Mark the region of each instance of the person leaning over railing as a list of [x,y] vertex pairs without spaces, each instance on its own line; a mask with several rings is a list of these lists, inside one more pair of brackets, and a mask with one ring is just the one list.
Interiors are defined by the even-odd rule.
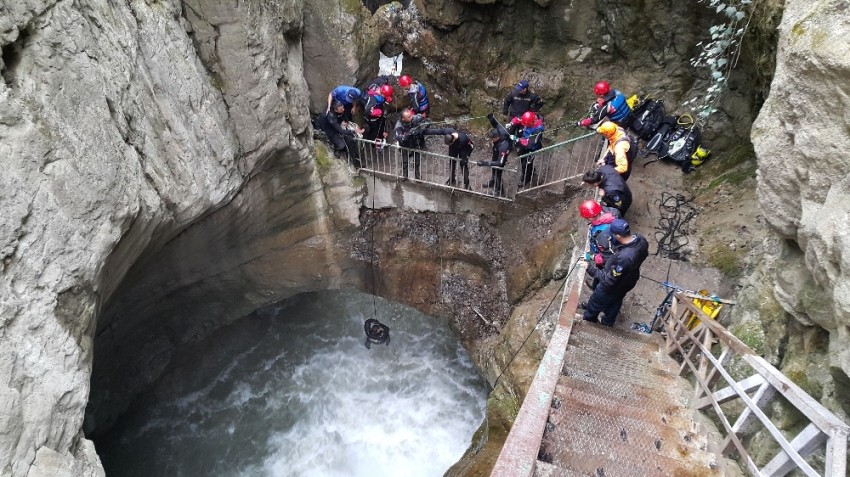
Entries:
[[348,158],[355,167],[359,168],[360,166],[358,147],[354,139],[356,134],[362,134],[363,130],[359,128],[352,122],[346,119],[345,105],[339,101],[333,100],[330,111],[320,115],[317,121],[317,125],[324,131],[333,148],[334,153],[337,157],[341,156],[347,152]]
[[494,187],[493,195],[499,196],[503,196],[504,192],[502,180],[503,169],[507,163],[509,155],[513,147],[511,137],[507,130],[498,123],[492,113],[487,115],[488,119],[494,128],[488,133],[488,137],[492,142],[492,154],[491,161],[477,161],[478,166],[488,166],[493,168],[490,181],[481,186],[485,188]]
[[459,160],[451,160],[450,171],[451,171],[450,178],[446,181],[446,185],[456,185],[456,171],[457,163],[459,163],[463,178],[464,189],[470,190],[468,161],[474,149],[474,145],[468,134],[451,128],[426,128],[424,134],[427,135],[440,135],[444,136],[444,142],[448,147],[448,155]]
[[402,113],[394,128],[395,139],[401,147],[402,167],[402,174],[404,178],[409,178],[409,163],[410,155],[413,154],[414,166],[414,175],[417,180],[421,179],[420,168],[420,154],[412,150],[415,149],[424,149],[424,134],[425,130],[430,123],[423,116],[414,113],[413,109],[407,108]]
[[603,313],[602,324],[608,326],[613,326],[622,306],[624,297],[636,284],[640,277],[640,267],[648,255],[648,241],[641,235],[631,233],[629,223],[622,219],[616,219],[610,223],[609,231],[616,242],[614,254],[606,261],[603,269],[599,269],[593,266],[588,266],[585,272],[599,282],[587,302],[580,305],[584,309],[583,320],[593,322],[599,322],[599,314]]

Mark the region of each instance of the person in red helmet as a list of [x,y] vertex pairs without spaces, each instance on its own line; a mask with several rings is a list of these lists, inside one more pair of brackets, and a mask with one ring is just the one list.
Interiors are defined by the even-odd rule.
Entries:
[[363,110],[363,116],[367,127],[363,137],[368,140],[375,141],[380,141],[385,140],[388,135],[385,125],[386,111],[386,101],[384,97],[378,94],[370,94],[364,95],[365,100],[362,102]]
[[[613,248],[614,240],[610,233],[609,226],[614,219],[619,218],[619,214],[616,209],[604,208],[597,202],[593,200],[585,200],[579,207],[579,212],[581,217],[589,221],[588,230],[588,235],[589,257],[597,268],[602,269],[606,261],[614,252]],[[594,279],[589,285],[591,289],[595,288],[599,281]]]
[[428,116],[430,111],[430,107],[426,88],[419,82],[413,80],[411,76],[407,75],[402,75],[399,79],[399,84],[406,92],[410,102],[411,108],[415,113],[424,117]]
[[534,168],[533,164],[534,156],[532,153],[542,148],[543,140],[544,124],[541,118],[535,112],[527,111],[518,118],[515,117],[511,122],[511,126],[515,131],[517,145],[517,155],[519,156],[521,165],[519,182],[518,187],[526,187],[532,180],[534,172]]
[[591,106],[588,117],[581,119],[576,125],[588,128],[594,128],[606,119],[612,121],[618,125],[625,128],[631,124],[632,118],[632,112],[624,94],[615,89],[611,89],[610,84],[606,81],[599,81],[594,86],[594,92],[597,97],[596,102]]
[[393,87],[389,84],[385,84],[379,88],[379,93],[384,99],[386,103],[392,103],[394,91]]

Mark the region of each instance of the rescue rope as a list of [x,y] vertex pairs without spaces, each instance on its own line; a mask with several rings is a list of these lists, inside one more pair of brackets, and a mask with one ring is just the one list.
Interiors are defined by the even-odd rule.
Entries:
[[559,295],[575,269],[584,260],[580,259],[569,269],[561,284],[535,324],[529,333],[514,353],[508,363],[504,366],[492,385],[492,388],[495,389],[504,372],[508,370],[513,361],[529,339],[545,316],[552,304]]
[[[371,244],[370,262],[371,278],[371,286],[373,298],[373,313],[376,320],[378,319],[376,300],[377,295],[376,286],[376,274],[374,262],[374,258],[376,253],[375,248],[374,230],[375,226],[375,220],[373,222],[370,228],[371,238],[370,236]],[[374,171],[372,172],[373,178],[372,205],[372,213],[375,213],[375,208],[376,182],[377,175]]]
[[700,213],[692,203],[694,197],[687,198],[681,194],[671,194],[664,191],[661,198],[655,201],[659,206],[660,216],[656,229],[655,236],[658,246],[655,254],[674,260],[687,261],[690,251],[682,249],[689,244],[690,221]]

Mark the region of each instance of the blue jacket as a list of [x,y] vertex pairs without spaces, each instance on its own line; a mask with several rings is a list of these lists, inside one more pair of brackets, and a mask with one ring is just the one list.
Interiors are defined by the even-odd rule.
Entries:
[[411,90],[408,91],[408,96],[412,108],[417,115],[424,112],[428,112],[429,108],[429,102],[426,87],[417,81],[411,86]]
[[331,93],[332,99],[339,101],[345,105],[350,106],[362,96],[362,92],[357,88],[351,86],[339,85]]

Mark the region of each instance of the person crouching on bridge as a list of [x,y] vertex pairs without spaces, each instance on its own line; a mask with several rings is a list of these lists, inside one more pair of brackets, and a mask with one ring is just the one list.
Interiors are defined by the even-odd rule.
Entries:
[[367,349],[371,349],[371,343],[389,345],[390,341],[389,327],[381,323],[377,319],[371,318],[364,323],[364,329],[366,336],[365,345]]
[[425,132],[426,135],[442,135],[444,138],[444,142],[448,147],[448,155],[454,159],[450,161],[450,176],[445,185],[456,186],[456,170],[459,162],[463,178],[464,189],[470,190],[468,161],[474,149],[474,145],[468,134],[451,128],[428,128]]
[[622,306],[624,298],[628,292],[634,288],[640,277],[640,267],[648,255],[648,242],[643,236],[631,232],[628,222],[622,219],[616,219],[610,223],[609,230],[615,241],[615,253],[606,261],[604,266],[601,270],[593,266],[588,266],[585,272],[599,282],[584,307],[583,320],[593,322],[599,322],[599,314],[603,313],[602,324],[608,326],[613,326]]
[[504,196],[504,192],[502,180],[503,168],[507,165],[508,157],[513,147],[509,132],[497,122],[492,114],[488,114],[488,119],[494,128],[488,133],[488,137],[492,142],[492,154],[491,161],[477,161],[478,166],[488,166],[492,168],[491,178],[489,182],[484,184],[482,187],[487,188],[494,187],[493,195],[501,197]]
[[414,149],[424,149],[424,134],[427,127],[430,123],[422,116],[414,113],[412,109],[408,108],[403,110],[400,118],[395,125],[394,133],[399,145],[402,146],[401,152],[402,158],[402,174],[404,178],[409,178],[409,160],[411,155],[413,155],[414,167],[414,175],[416,179],[421,179],[420,168],[421,154]]
[[317,124],[325,133],[334,150],[334,154],[338,157],[343,155],[347,155],[352,164],[359,169],[360,165],[358,148],[354,138],[356,134],[362,134],[363,130],[346,118],[345,105],[339,101],[333,100],[330,111],[319,116]]

